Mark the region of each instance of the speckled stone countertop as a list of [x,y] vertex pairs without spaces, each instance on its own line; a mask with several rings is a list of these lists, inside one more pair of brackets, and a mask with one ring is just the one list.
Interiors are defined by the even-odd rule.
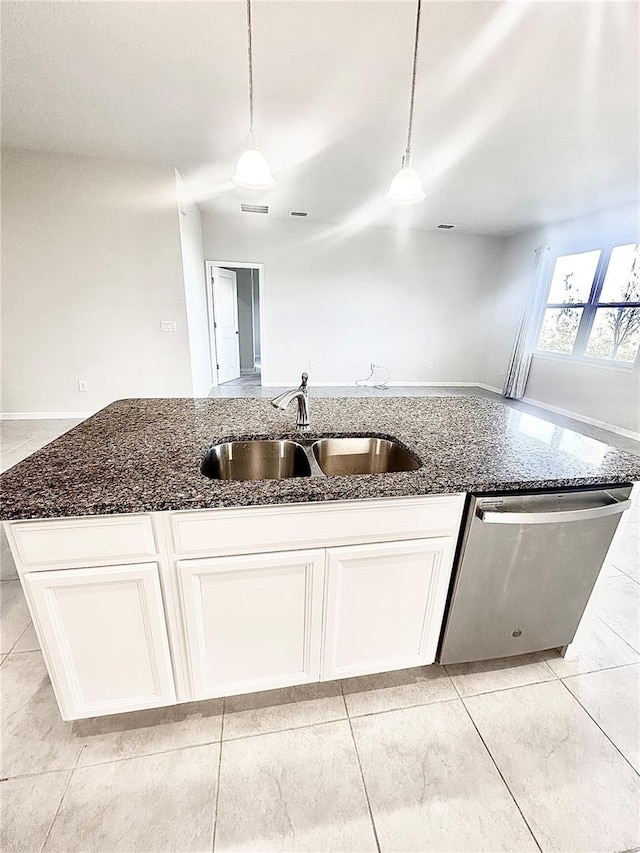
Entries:
[[386,474],[241,482],[212,481],[200,473],[201,456],[210,444],[225,438],[245,436],[295,438],[295,405],[284,413],[261,399],[132,399],[115,402],[0,476],[0,518],[5,520],[372,498],[478,491],[506,491],[640,481],[640,458],[541,419],[480,397],[311,398],[311,436],[367,434],[397,438],[421,460],[423,466],[415,471]]

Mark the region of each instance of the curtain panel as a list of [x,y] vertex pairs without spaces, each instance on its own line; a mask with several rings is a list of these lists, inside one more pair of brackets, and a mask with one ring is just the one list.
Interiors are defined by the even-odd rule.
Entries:
[[535,336],[537,331],[539,318],[546,300],[546,293],[547,275],[550,252],[550,246],[540,246],[535,251],[534,260],[529,282],[529,288],[527,300],[519,326],[511,356],[503,390],[503,396],[512,399],[520,399],[524,395],[531,365],[531,358],[536,346]]

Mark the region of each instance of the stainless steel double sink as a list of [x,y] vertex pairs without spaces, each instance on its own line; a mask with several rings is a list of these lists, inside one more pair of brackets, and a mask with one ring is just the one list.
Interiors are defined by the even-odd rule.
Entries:
[[380,474],[415,470],[421,467],[420,462],[396,441],[372,436],[355,437],[328,437],[311,440],[273,440],[263,439],[228,441],[212,446],[204,456],[200,472],[211,479],[237,481],[268,479],[285,479],[299,477],[345,476],[361,474]]

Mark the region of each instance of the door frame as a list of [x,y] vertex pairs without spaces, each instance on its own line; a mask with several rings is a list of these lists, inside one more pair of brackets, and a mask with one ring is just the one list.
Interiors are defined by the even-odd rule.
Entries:
[[209,333],[209,347],[211,362],[212,387],[216,387],[220,384],[218,380],[214,318],[214,301],[212,283],[212,272],[214,267],[220,267],[244,269],[256,269],[258,273],[259,320],[261,351],[261,385],[264,384],[265,365],[264,326],[264,264],[256,262],[241,262],[225,260],[205,260],[205,277],[208,327]]

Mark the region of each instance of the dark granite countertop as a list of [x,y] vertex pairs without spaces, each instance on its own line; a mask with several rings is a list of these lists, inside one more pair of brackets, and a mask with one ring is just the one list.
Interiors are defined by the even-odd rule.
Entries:
[[200,474],[201,455],[211,443],[230,436],[294,437],[295,407],[282,413],[263,399],[132,399],[115,402],[0,476],[0,518],[4,520],[356,499],[383,498],[469,491],[506,491],[640,481],[640,458],[588,437],[482,397],[452,397],[312,398],[312,431],[304,437],[366,433],[397,438],[420,458],[423,467],[416,471],[387,474],[242,482],[213,481]]

